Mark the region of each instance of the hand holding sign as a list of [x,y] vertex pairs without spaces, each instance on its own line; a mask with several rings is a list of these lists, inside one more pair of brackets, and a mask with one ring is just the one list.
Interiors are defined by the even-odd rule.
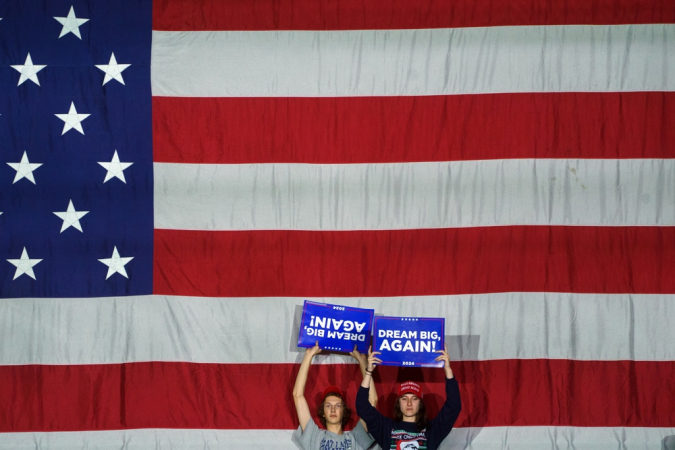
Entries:
[[349,354],[355,359],[356,359],[360,366],[362,370],[366,367],[367,361],[367,357],[359,351],[356,344],[355,344],[353,349]]
[[372,346],[370,346],[368,352],[368,360],[367,367],[370,372],[372,372],[376,366],[377,365],[382,364],[382,360],[375,355],[381,355],[381,352],[372,351]]
[[319,346],[319,344],[317,340],[315,344],[315,345],[306,349],[306,353],[310,355],[309,356],[313,358],[315,356],[321,353],[322,350]]
[[437,353],[441,353],[442,354],[435,359],[437,361],[443,361],[444,365],[443,367],[445,371],[446,377],[447,378],[449,379],[454,377],[454,375],[450,367],[450,360],[449,356],[447,352],[447,345],[444,345],[444,350],[437,351]]

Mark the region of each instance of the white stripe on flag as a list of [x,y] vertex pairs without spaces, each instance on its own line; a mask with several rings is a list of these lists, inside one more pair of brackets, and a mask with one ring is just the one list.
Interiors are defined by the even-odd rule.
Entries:
[[[296,346],[303,298],[207,298],[143,296],[136,297],[57,299],[7,299],[0,303],[0,365],[42,364],[88,364],[151,361],[178,361],[208,363],[298,363],[303,353]],[[675,329],[671,322],[674,295],[660,295],[526,293],[498,293],[492,294],[451,296],[314,299],[329,303],[368,308],[392,316],[445,317],[449,349],[452,360],[550,359],[675,361]],[[352,363],[351,357],[339,355],[319,355],[316,363]]]
[[535,26],[441,29],[330,31],[263,31],[153,32],[152,57],[152,95],[181,97],[346,96],[436,95],[470,93],[612,91],[675,91],[675,71],[669,69],[669,61],[675,53],[675,26],[668,24],[648,25],[576,26]]
[[401,229],[520,225],[649,226],[673,226],[675,220],[675,160],[651,159],[615,160],[516,159],[498,160],[382,164],[328,165],[288,164],[213,165],[160,163],[154,164],[155,184],[154,195],[155,229],[222,230],[279,229],[334,230]]
[[[272,449],[298,450],[291,440],[292,430],[227,430],[197,429],[133,429],[126,430],[37,433],[5,433],[0,444],[0,450],[24,450],[94,448],[104,450],[144,450],[149,448],[158,449],[225,449],[229,450]],[[617,427],[574,427],[535,426],[529,427],[505,427],[455,428],[439,449],[444,450],[477,449],[560,449],[591,449],[595,450],[636,449],[653,450],[670,449],[665,444],[675,445],[675,428]]]

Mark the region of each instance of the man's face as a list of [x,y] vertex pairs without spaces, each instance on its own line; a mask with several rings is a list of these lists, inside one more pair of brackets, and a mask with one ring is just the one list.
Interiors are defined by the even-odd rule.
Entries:
[[344,413],[344,405],[342,401],[339,397],[330,395],[325,398],[324,404],[324,414],[327,424],[341,425]]
[[405,394],[399,398],[399,406],[401,411],[404,418],[416,418],[420,408],[420,399],[416,395],[412,394]]

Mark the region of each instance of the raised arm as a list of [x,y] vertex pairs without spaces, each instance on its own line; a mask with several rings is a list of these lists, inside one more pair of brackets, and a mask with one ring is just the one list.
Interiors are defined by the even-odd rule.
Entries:
[[[382,361],[376,356],[382,352],[373,352],[371,346],[368,352],[368,357],[366,361],[366,366],[363,372],[363,380],[360,387],[370,388],[372,381],[372,375],[375,368],[377,364],[381,364]],[[370,398],[370,392],[369,395]]]
[[443,361],[445,366],[443,366],[447,380],[455,377],[450,366],[450,359],[447,350],[447,344],[444,346],[444,350],[438,351],[436,352],[441,354],[434,360],[439,361]]
[[305,387],[309,370],[313,357],[321,352],[317,342],[313,348],[307,348],[302,362],[299,369],[293,390],[293,397],[299,422],[303,432],[311,418],[311,416],[308,404],[304,395]]
[[356,407],[359,416],[367,426],[368,431],[382,448],[388,448],[387,444],[390,434],[393,422],[388,418],[379,413],[370,401],[371,387],[374,383],[372,381],[372,375],[376,365],[382,362],[377,356],[380,352],[373,352],[371,347],[369,351],[364,372],[363,380],[357,394]]
[[[361,373],[364,379],[366,375],[366,370],[368,362],[366,355],[360,353],[357,349],[355,344],[354,350],[349,354],[353,357],[358,361]],[[370,404],[376,409],[378,398],[375,383],[370,383],[369,393],[368,398]],[[360,417],[360,422],[364,429],[368,431],[367,423]]]
[[[353,351],[349,353],[353,357],[358,361],[361,373],[364,378],[365,378],[368,361],[368,359],[366,355],[360,353],[355,346]],[[377,406],[378,398],[375,383],[370,383],[369,394],[369,401],[372,406],[375,407]]]
[[461,401],[458,384],[450,367],[450,359],[447,350],[447,345],[443,351],[439,351],[440,355],[435,359],[438,361],[443,361],[446,380],[446,399],[444,403],[436,417],[430,421],[428,440],[429,445],[439,446],[448,435],[452,429],[458,417],[461,410]]

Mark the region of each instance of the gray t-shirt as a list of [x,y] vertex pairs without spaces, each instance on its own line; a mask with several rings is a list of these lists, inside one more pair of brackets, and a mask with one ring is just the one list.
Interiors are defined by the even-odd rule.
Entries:
[[293,442],[302,450],[366,450],[372,445],[374,441],[370,435],[365,431],[360,421],[352,431],[345,432],[341,435],[325,430],[319,428],[313,420],[310,420],[303,432],[300,426],[295,431],[292,438]]

